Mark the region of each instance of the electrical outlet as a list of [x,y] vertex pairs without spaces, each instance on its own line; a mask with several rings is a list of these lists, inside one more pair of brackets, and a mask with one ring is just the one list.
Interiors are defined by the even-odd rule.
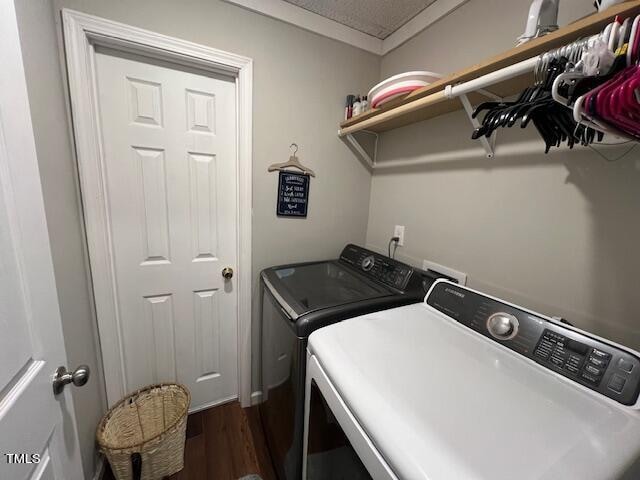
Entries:
[[405,227],[406,226],[396,225],[394,229],[394,235],[392,236],[400,238],[399,239],[398,243],[398,246],[404,246],[404,239]]

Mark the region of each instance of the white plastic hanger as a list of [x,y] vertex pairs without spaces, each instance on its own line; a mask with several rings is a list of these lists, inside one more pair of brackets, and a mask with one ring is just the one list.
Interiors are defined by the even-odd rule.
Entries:
[[[570,108],[574,107],[570,103],[568,98],[564,97],[559,93],[559,89],[562,84],[599,75],[606,75],[609,71],[615,60],[615,53],[619,45],[624,39],[625,28],[629,28],[630,22],[625,21],[624,25],[616,21],[607,25],[603,32],[599,35],[594,36],[587,39],[579,50],[579,60],[576,62],[577,57],[569,59],[576,64],[572,69],[557,76],[552,86],[551,91],[553,99],[557,102]],[[574,109],[574,118],[578,115]],[[577,107],[579,112],[581,107]]]
[[608,40],[608,44],[609,50],[614,51],[616,50],[620,33],[621,25],[619,22],[615,21],[612,24],[612,26]]
[[582,79],[590,77],[586,75],[580,71],[569,71],[561,74],[557,76],[553,83],[551,91],[553,99],[562,105],[572,108],[572,107],[568,98],[562,96],[559,92],[559,88],[563,83],[568,82],[574,80]]
[[293,153],[287,162],[271,164],[268,168],[268,172],[278,171],[282,171],[286,170],[290,168],[295,168],[301,171],[305,174],[315,177],[314,171],[302,165],[299,160],[296,154],[298,150],[298,145],[294,143],[290,144],[290,148],[295,148]]
[[632,25],[630,37],[626,55],[627,61],[627,66],[631,66],[633,64],[633,60],[632,56],[637,29],[640,22],[640,15],[635,17]]
[[627,33],[629,33],[632,25],[633,20],[630,18],[626,18],[621,25],[619,33],[618,43],[616,48],[616,52],[621,51],[625,43],[627,37]]

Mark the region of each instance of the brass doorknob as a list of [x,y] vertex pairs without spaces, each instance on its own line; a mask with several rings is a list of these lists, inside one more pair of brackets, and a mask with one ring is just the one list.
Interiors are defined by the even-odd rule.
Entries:
[[229,267],[225,267],[222,271],[222,276],[227,280],[231,279],[233,276],[233,269]]

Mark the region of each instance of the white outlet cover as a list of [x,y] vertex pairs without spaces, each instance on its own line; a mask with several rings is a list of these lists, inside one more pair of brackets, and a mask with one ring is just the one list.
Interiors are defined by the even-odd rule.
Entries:
[[466,285],[467,281],[467,274],[436,263],[428,260],[423,260],[423,270],[429,270],[446,275],[457,280],[460,285]]
[[394,237],[399,237],[398,246],[404,246],[404,242],[405,226],[397,225],[396,225],[394,229]]

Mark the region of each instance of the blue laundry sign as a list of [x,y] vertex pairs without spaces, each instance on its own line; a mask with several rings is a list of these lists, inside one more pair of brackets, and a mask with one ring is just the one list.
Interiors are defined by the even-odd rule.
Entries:
[[307,214],[309,193],[310,175],[293,173],[286,171],[279,171],[278,195],[277,208],[277,215],[284,217],[297,217],[306,218]]

